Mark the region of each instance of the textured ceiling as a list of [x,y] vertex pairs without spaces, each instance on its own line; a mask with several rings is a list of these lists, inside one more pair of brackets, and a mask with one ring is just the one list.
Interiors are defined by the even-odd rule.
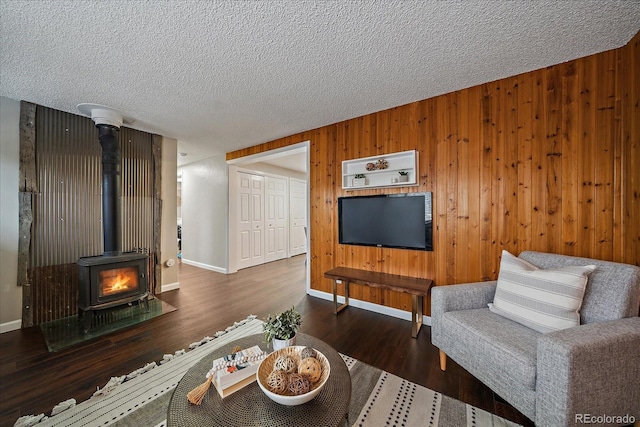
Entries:
[[180,151],[189,155],[177,158],[181,164],[403,104],[618,47],[627,43],[640,30],[640,1],[620,1],[308,1],[86,0],[82,1],[22,0],[0,0],[1,42],[0,95],[78,114],[75,105],[86,102],[108,105],[137,119],[129,126],[178,139]]

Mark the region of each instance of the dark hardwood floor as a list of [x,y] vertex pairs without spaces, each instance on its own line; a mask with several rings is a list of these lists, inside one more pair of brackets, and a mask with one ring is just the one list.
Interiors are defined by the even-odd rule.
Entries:
[[430,343],[430,328],[424,326],[417,339],[410,338],[410,322],[352,307],[335,316],[332,311],[332,302],[305,295],[304,255],[224,275],[184,264],[179,265],[180,290],[161,293],[160,299],[178,308],[173,312],[100,338],[54,353],[49,353],[39,326],[0,334],[0,426],[12,426],[20,415],[47,413],[58,403],[72,397],[81,402],[89,398],[98,387],[103,387],[112,376],[124,375],[152,361],[160,361],[163,355],[183,348],[188,349],[189,344],[226,327],[253,313],[261,318],[295,305],[304,318],[301,331],[324,340],[340,352],[414,382],[524,425],[534,425],[516,410],[494,395],[492,391],[450,360],[446,372],[440,372],[437,349]]

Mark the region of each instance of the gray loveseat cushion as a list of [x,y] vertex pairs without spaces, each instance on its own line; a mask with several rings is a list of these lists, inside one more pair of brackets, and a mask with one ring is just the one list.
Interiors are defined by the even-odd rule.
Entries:
[[470,371],[483,371],[490,377],[496,378],[507,375],[509,381],[534,391],[536,386],[536,375],[537,339],[541,334],[531,329],[490,312],[488,308],[448,312],[443,315],[443,330],[459,343],[451,343],[465,354],[464,361],[471,361]]

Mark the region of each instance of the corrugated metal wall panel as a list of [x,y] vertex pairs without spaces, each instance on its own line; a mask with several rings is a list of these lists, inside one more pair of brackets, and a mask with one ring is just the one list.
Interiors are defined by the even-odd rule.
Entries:
[[97,132],[92,120],[44,107],[38,107],[36,118],[36,168],[40,191],[35,197],[33,206],[34,216],[30,268],[73,263],[81,256],[100,254],[102,252],[100,188],[101,174],[100,155],[101,149],[97,139]]
[[[122,241],[124,250],[132,250],[136,248],[144,248],[151,252],[153,245],[153,183],[154,169],[152,154],[152,138],[151,134],[127,128],[121,128],[120,135],[123,162],[122,175],[122,222],[123,234]],[[140,221],[140,218],[146,218],[146,221]]]
[[[96,127],[91,119],[76,115],[38,106],[36,117],[36,168],[40,191],[33,199],[33,222],[29,274],[32,285],[34,325],[75,314],[77,310],[77,258],[103,254],[103,241],[101,197],[102,181],[101,148]],[[152,135],[147,133],[122,127],[119,133],[122,158],[122,232],[123,252],[144,247],[150,254],[154,247],[153,236],[153,176]]]

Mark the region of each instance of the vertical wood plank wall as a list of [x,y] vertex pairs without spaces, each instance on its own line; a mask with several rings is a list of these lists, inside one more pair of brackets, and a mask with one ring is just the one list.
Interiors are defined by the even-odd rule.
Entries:
[[[331,282],[323,277],[323,272],[337,265],[433,279],[439,285],[497,279],[502,249],[518,254],[525,249],[596,258],[640,265],[640,33],[624,47],[565,63],[326,126],[227,154],[228,160],[310,140],[310,220],[311,288],[330,292]],[[389,193],[432,190],[434,199],[434,252],[339,245],[337,241],[337,198],[344,195]],[[420,186],[347,192],[341,189],[341,161],[413,149],[419,150]],[[410,298],[403,294],[355,285],[351,293],[353,298],[410,311]]]

